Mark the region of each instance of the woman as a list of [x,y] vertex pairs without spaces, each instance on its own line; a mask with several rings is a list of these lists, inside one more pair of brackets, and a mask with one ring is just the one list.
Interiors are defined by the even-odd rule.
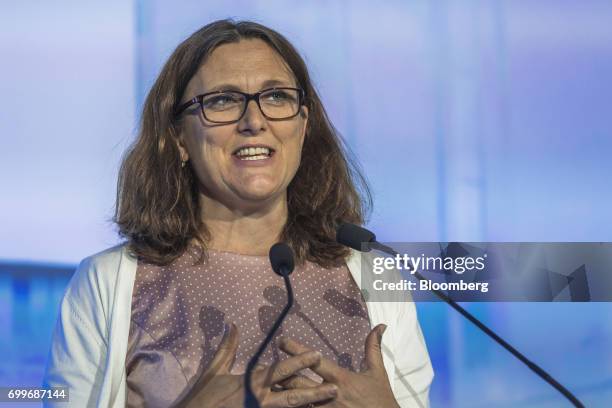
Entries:
[[267,259],[268,249],[279,240],[288,243],[295,253],[297,265],[292,277],[297,302],[253,375],[253,388],[263,407],[309,406],[364,407],[427,406],[432,371],[413,303],[365,303],[359,290],[360,256],[335,242],[335,228],[342,222],[362,223],[370,196],[363,179],[349,161],[312,85],[302,58],[283,36],[257,23],[222,21],[205,26],[179,45],[167,62],[146,100],[139,137],[125,157],[120,174],[115,220],[126,243],[83,260],[64,295],[45,377],[45,386],[69,386],[71,406],[141,406],[242,407],[244,368],[287,299],[280,279],[272,272]]

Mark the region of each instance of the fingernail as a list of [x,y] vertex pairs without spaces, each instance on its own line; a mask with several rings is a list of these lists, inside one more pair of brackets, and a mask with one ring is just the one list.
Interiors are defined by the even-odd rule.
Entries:
[[336,397],[338,392],[338,390],[337,386],[332,384],[332,385],[329,386],[328,391],[328,395],[333,396],[331,397]]
[[230,324],[226,323],[224,323],[223,333],[222,337],[222,341],[226,339],[228,337],[230,330],[231,327]]
[[319,352],[311,351],[308,352],[305,353],[307,354],[303,357],[305,357],[307,362],[311,363],[311,364],[320,360],[321,356],[321,355]]
[[382,337],[387,328],[387,326],[383,324],[382,326],[383,327],[378,330],[378,338],[379,344],[382,340]]

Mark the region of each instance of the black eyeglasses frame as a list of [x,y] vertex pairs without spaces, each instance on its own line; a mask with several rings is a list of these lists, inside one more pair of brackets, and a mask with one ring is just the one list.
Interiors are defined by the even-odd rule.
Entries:
[[[241,120],[245,113],[251,100],[255,101],[261,113],[266,119],[275,121],[291,119],[299,114],[300,109],[298,108],[296,113],[288,117],[278,118],[272,118],[265,114],[260,103],[260,96],[267,92],[275,90],[292,90],[298,92],[298,106],[300,107],[304,105],[305,99],[305,93],[303,89],[291,87],[274,87],[272,88],[267,88],[255,93],[250,93],[234,90],[222,90],[210,92],[198,95],[177,107],[175,114],[176,117],[180,116],[186,109],[195,104],[199,104],[204,119],[211,123],[220,124],[226,124],[235,123]],[[234,93],[242,95],[245,99],[243,110],[238,119],[230,121],[214,121],[206,117],[203,106],[203,99],[207,96],[224,93]]]

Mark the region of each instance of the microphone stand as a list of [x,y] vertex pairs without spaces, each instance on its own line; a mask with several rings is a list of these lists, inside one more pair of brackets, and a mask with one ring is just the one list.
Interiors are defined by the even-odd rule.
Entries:
[[261,408],[252,390],[252,373],[260,357],[276,333],[285,318],[294,304],[294,299],[293,292],[289,277],[291,271],[284,265],[280,265],[280,275],[283,277],[287,293],[288,300],[286,305],[274,323],[274,324],[264,340],[260,345],[256,352],[249,361],[245,373],[245,397],[244,408]]
[[[584,408],[584,406],[573,394],[544,370],[521,353],[480,321],[474,316],[458,304],[444,293],[435,289],[430,290],[437,296],[453,308],[513,355],[526,365],[540,377],[566,397],[576,408]],[[400,255],[397,251],[377,241],[372,241],[367,243],[370,248],[378,250],[393,256]],[[425,279],[411,264],[411,267],[414,271],[414,276],[420,281]]]

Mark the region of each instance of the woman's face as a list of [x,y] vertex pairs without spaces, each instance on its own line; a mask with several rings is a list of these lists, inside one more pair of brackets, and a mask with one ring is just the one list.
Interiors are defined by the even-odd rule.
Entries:
[[[179,143],[183,160],[189,159],[203,189],[204,194],[230,208],[259,205],[284,197],[288,186],[298,169],[308,116],[307,107],[301,107],[301,113],[291,119],[270,121],[264,117],[255,101],[250,101],[243,117],[236,123],[218,125],[207,122],[203,117],[198,104],[184,112]],[[298,87],[292,73],[280,56],[262,40],[251,39],[219,46],[213,51],[188,84],[181,103],[185,102],[198,95],[219,90],[237,90],[249,93],[255,93],[263,89],[274,87]],[[241,149],[254,146],[270,149],[271,156],[258,154],[247,161],[248,150]]]

